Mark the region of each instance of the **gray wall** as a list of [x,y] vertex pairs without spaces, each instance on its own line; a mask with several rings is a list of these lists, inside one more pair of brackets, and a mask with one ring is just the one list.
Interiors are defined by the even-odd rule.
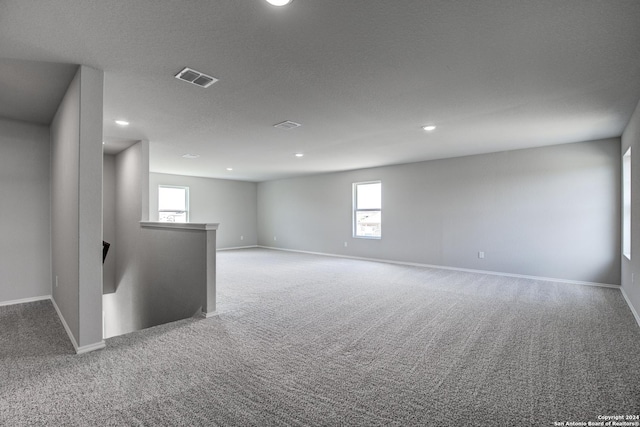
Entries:
[[51,125],[51,209],[52,269],[53,297],[77,343],[79,336],[79,267],[78,263],[79,251],[78,209],[79,205],[78,183],[79,177],[79,159],[80,99],[80,73],[77,73],[70,85],[62,101]]
[[217,248],[223,248],[253,246],[257,245],[257,201],[257,184],[253,182],[248,182],[152,173],[149,180],[150,221],[158,221],[158,185],[165,185],[188,186],[190,194],[190,222],[199,223],[220,223],[217,233]]
[[53,297],[74,339],[77,349],[88,348],[102,343],[102,268],[101,264],[102,214],[102,113],[103,72],[81,66],[65,94],[51,125],[51,232]]
[[51,295],[50,273],[51,269],[50,230],[50,191],[49,184],[50,158],[49,127],[0,119],[0,237],[0,303],[15,300],[40,297]]
[[115,280],[115,293],[103,295],[104,323],[105,338],[138,329],[141,323],[136,320],[140,318],[135,312],[136,305],[139,297],[136,293],[135,285],[139,280],[139,272],[138,268],[140,252],[139,244],[141,197],[141,185],[142,143],[138,143],[115,156],[115,219],[116,229],[114,251],[111,255],[115,258],[116,265]]
[[79,203],[79,285],[79,306],[80,328],[79,346],[84,347],[103,342],[102,327],[102,183],[103,152],[102,141],[104,75],[102,71],[81,65],[79,71],[81,78],[80,114],[79,179],[78,185]]
[[103,265],[103,293],[110,293],[115,291],[116,258],[115,251],[117,247],[116,238],[116,209],[115,205],[116,201],[115,188],[116,184],[115,155],[105,154],[103,158],[103,239],[111,244],[107,257]]
[[148,186],[148,142],[140,142],[115,156],[115,219],[116,229],[114,255],[116,259],[115,292],[103,295],[105,323],[105,338],[192,316],[201,311],[206,285],[206,233],[201,231],[181,231],[146,229],[141,228],[140,223],[143,212],[149,206],[142,201],[148,197],[146,190]]
[[622,286],[625,292],[636,312],[636,316],[640,316],[640,102],[622,136],[622,146],[621,155],[625,153],[630,146],[631,148],[631,163],[632,181],[631,190],[632,194],[631,221],[631,261],[623,256],[621,265],[622,269]]
[[[612,139],[425,162],[266,182],[258,184],[258,245],[281,248],[527,275],[613,284],[620,284],[620,139]],[[382,240],[352,239],[352,182],[382,180]],[[478,251],[485,251],[486,259],[478,259]]]

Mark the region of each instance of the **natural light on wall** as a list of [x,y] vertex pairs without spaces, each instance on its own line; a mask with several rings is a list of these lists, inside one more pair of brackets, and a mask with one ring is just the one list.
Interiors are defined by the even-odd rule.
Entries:
[[630,261],[631,257],[631,148],[629,148],[623,157],[623,178],[622,182],[623,190],[623,231],[622,235],[623,241],[623,253]]
[[353,237],[381,239],[381,181],[375,182],[353,183],[353,198],[354,202],[353,217]]
[[189,222],[189,217],[188,213],[189,209],[189,187],[164,186],[158,186],[158,202],[159,222],[179,222],[184,223]]

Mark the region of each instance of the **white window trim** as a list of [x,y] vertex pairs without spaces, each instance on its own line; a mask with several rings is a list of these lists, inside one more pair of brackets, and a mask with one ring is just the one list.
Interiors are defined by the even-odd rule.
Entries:
[[[382,213],[382,207],[379,209],[357,209],[357,188],[359,185],[374,184],[382,184],[381,180],[371,181],[357,182],[352,184],[352,237],[358,239],[381,240],[382,232],[380,236],[363,236],[357,235],[357,212],[378,212]],[[382,193],[381,195],[381,201],[382,199]],[[382,206],[382,200],[381,203]]]
[[[190,223],[190,191],[188,186],[183,186],[169,185],[159,184],[158,187],[158,205],[156,206],[156,210],[158,214],[161,212],[159,206],[160,202],[160,198],[159,193],[160,188],[176,188],[185,190],[185,204],[186,212],[185,210],[186,218],[186,223]],[[175,211],[170,211],[173,212]]]

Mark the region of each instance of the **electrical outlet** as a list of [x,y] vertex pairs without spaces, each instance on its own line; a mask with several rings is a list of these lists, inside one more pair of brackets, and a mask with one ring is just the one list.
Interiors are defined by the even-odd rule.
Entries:
[[56,274],[55,279],[55,286],[57,289],[58,285],[58,277]]
[[484,259],[485,257],[485,252],[483,251],[479,251],[478,254],[478,258],[480,259]]
[[240,240],[244,240],[244,236],[241,235],[240,238]]
[[344,247],[348,247],[348,244],[345,240],[344,245]]
[[277,236],[274,236],[273,239],[275,241],[277,241]]

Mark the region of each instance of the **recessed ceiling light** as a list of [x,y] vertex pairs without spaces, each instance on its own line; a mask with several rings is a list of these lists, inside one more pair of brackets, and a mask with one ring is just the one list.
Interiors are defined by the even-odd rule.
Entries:
[[290,3],[291,3],[292,0],[265,0],[272,5],[277,6],[284,6]]
[[115,120],[115,123],[121,126],[128,126],[130,123],[128,121],[122,120]]
[[436,129],[436,126],[434,125],[425,125],[427,126],[423,126],[422,129],[426,131],[432,131]]
[[233,171],[233,168],[229,167],[225,169],[228,171]]
[[186,154],[185,154],[181,157],[188,159],[195,159],[200,157],[200,155],[196,154],[192,154],[188,153]]
[[299,158],[304,156],[304,154],[302,153],[295,153],[294,155]]

